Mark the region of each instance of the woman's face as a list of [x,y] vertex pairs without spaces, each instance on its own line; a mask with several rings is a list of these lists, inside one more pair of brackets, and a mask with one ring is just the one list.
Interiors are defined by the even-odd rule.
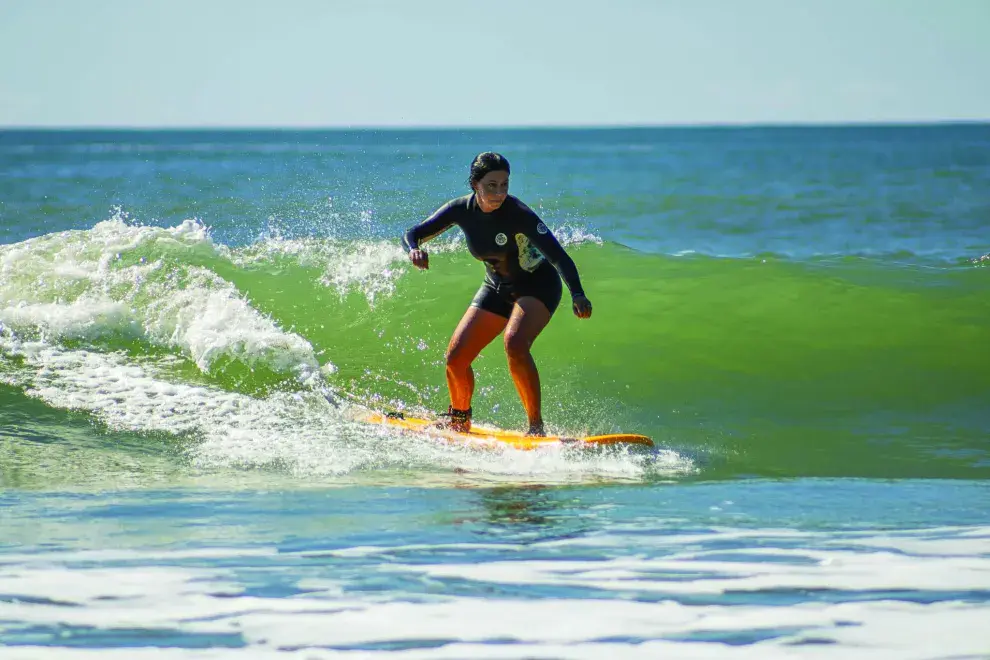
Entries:
[[505,200],[508,193],[508,184],[509,176],[507,172],[503,171],[494,171],[486,174],[481,180],[474,184],[474,188],[479,206],[483,212],[490,213],[499,208]]

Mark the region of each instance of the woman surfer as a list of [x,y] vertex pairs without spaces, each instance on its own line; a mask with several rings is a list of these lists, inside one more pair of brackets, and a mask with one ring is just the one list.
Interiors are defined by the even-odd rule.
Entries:
[[421,245],[456,224],[463,231],[469,251],[486,265],[484,281],[452,335],[446,354],[446,376],[451,402],[444,425],[459,432],[470,431],[474,385],[473,361],[484,348],[504,330],[504,343],[510,372],[528,417],[528,435],[544,435],[539,374],[531,354],[532,344],[549,322],[561,299],[561,276],[571,293],[573,313],[579,318],[590,318],[593,306],[584,293],[575,264],[548,228],[528,206],[508,193],[510,166],[501,154],[486,152],[478,155],[471,164],[469,180],[472,193],[447,202],[427,219],[405,233],[401,241],[412,263],[420,269],[428,269],[428,255]]

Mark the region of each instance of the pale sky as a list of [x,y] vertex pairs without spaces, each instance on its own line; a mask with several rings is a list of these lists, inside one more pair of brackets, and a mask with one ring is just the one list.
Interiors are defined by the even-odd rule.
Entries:
[[990,120],[990,0],[401,0],[0,0],[0,126],[249,127],[644,125],[734,123],[802,123]]

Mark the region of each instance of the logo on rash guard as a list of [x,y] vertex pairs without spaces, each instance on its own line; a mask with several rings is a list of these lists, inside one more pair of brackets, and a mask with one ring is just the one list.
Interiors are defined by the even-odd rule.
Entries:
[[536,227],[537,233],[542,234],[540,235],[546,234],[548,233],[548,229],[544,223],[543,222],[539,222]]
[[544,260],[542,253],[534,246],[524,234],[516,234],[515,238],[519,251],[519,263],[522,268],[529,272],[533,272]]
[[507,244],[507,238],[506,234],[502,233],[498,233],[495,238],[495,241],[498,246],[503,246]]

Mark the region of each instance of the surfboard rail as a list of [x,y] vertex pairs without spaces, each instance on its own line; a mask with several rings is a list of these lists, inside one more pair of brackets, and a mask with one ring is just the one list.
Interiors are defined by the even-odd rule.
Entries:
[[436,421],[407,415],[397,412],[368,411],[361,416],[361,421],[373,424],[379,424],[423,434],[453,442],[478,446],[507,447],[526,450],[557,446],[599,447],[608,446],[630,446],[653,447],[654,443],[650,437],[644,435],[625,433],[584,436],[528,436],[519,431],[507,430],[485,425],[472,425],[470,432],[464,433],[436,427]]

